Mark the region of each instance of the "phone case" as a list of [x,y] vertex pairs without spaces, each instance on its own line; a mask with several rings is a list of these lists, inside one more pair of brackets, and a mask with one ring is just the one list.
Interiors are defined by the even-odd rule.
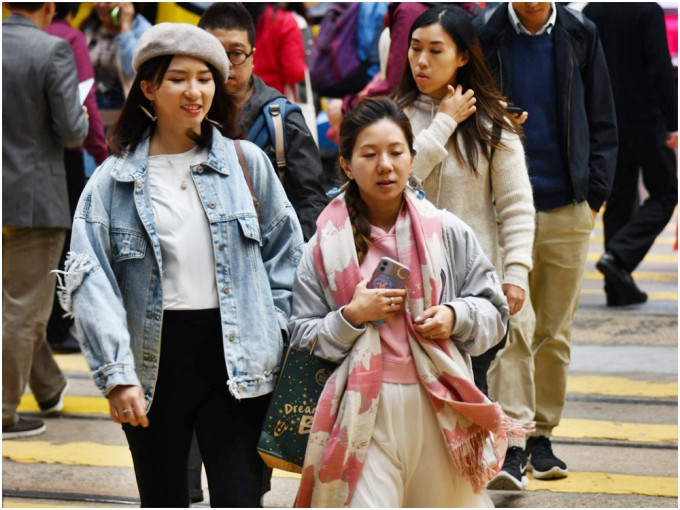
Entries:
[[[410,276],[411,271],[408,267],[395,260],[388,257],[383,257],[376,268],[368,285],[369,288],[380,288],[384,289],[399,288],[403,289],[406,285],[406,281]],[[385,324],[385,319],[379,319],[373,323],[379,326]]]
[[404,265],[388,257],[383,257],[376,268],[368,285],[369,288],[381,288],[385,289],[398,288],[404,289],[406,285],[406,281],[410,276],[411,270]]

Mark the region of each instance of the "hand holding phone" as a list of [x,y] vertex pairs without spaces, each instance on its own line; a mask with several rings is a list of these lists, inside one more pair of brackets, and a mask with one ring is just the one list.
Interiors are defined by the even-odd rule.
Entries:
[[[395,260],[388,257],[383,257],[376,268],[369,282],[368,287],[375,289],[393,289],[397,288],[402,289],[406,288],[406,283],[411,273],[410,269],[406,266]],[[377,319],[373,324],[380,325],[385,324],[385,319]]]

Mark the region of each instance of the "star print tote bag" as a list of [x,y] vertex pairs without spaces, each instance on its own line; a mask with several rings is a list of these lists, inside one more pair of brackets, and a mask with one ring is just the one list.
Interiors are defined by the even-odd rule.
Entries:
[[288,346],[277,384],[272,396],[260,436],[257,449],[267,466],[297,473],[301,473],[308,439],[312,424],[317,402],[327,380],[338,365],[317,357],[307,352]]

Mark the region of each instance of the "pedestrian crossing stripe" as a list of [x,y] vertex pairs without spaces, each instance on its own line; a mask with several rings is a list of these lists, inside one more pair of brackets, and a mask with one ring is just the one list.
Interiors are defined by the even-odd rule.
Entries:
[[[678,398],[678,386],[676,382],[658,383],[649,381],[628,379],[620,377],[596,376],[576,376],[570,375],[567,382],[567,393],[572,394],[590,394],[627,397],[658,398]],[[108,400],[103,397],[69,396],[64,397],[64,409],[61,414],[76,414],[109,416]],[[32,394],[23,394],[18,411],[23,412],[38,412],[39,408]]]
[[[644,257],[644,261],[651,262],[667,262],[677,264],[678,260],[677,253],[671,254],[655,254],[649,253]],[[602,255],[602,253],[588,253],[587,259],[590,261],[598,261]]]
[[641,495],[674,498],[678,498],[678,477],[664,477],[595,472],[576,472],[570,471],[568,477],[555,480],[540,480],[532,478],[529,473],[530,483],[525,490],[532,491],[545,491],[565,493],[590,493],[628,495]]
[[[654,245],[668,245],[672,246],[675,244],[675,240],[674,236],[658,236],[654,241]],[[604,236],[591,236],[591,242],[599,244],[604,246]]]
[[[678,301],[678,292],[647,292],[648,300],[653,301]],[[581,288],[581,294],[590,295],[604,295],[604,289],[589,289]]]
[[[678,277],[677,272],[651,272],[636,271],[631,274],[635,281],[647,281],[670,282],[678,282]],[[601,272],[586,272],[584,275],[584,280],[603,280],[604,278]]]
[[[133,468],[128,446],[106,445],[87,442],[58,444],[42,441],[6,440],[3,444],[3,457],[17,462],[58,464],[104,467],[116,467]],[[594,472],[577,472],[571,471],[568,478],[548,481],[532,480],[527,490],[534,491],[547,491],[571,493],[634,494],[667,497],[677,497],[677,478],[669,477],[660,477]],[[274,470],[273,477],[300,479],[299,474]]]
[[659,383],[641,380],[634,380],[621,377],[595,376],[577,376],[569,375],[567,382],[567,394],[591,394],[613,396],[621,396],[651,398],[678,398],[678,382]]
[[[104,415],[109,416],[109,409],[108,400],[102,396],[98,397],[68,396],[64,396],[64,408],[61,414],[67,414]],[[39,408],[32,394],[23,394],[18,409],[19,412],[39,412]]]
[[666,442],[673,443],[678,441],[678,425],[621,422],[617,421],[594,420],[563,418],[553,432],[554,437],[573,439],[603,439],[645,443],[653,443]]
[[74,373],[79,373],[90,374],[90,370],[84,357],[82,354],[57,354],[53,356],[62,372],[67,373],[71,372]]

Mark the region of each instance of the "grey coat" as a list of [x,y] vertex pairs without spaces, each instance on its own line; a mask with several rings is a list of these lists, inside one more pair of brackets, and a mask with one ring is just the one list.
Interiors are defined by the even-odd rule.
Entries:
[[[509,315],[509,309],[495,270],[483,252],[472,230],[452,213],[443,210],[443,224],[445,239],[442,273],[443,287],[440,302],[454,308],[456,319],[451,336],[465,357],[480,355],[503,339]],[[289,327],[290,342],[291,346],[308,351],[315,340],[318,340],[313,354],[319,357],[339,362],[349,353],[355,340],[365,331],[365,327],[355,328],[344,319],[341,309],[331,310],[325,296],[315,268],[313,250],[316,240],[316,234],[307,244],[301,261],[298,267],[293,288],[293,307]]]
[[63,154],[64,147],[76,147],[82,144],[88,134],[88,122],[79,101],[77,71],[72,49],[66,40],[50,35],[39,29],[30,19],[12,13],[2,24],[2,199],[3,226],[70,228],[71,222]]

